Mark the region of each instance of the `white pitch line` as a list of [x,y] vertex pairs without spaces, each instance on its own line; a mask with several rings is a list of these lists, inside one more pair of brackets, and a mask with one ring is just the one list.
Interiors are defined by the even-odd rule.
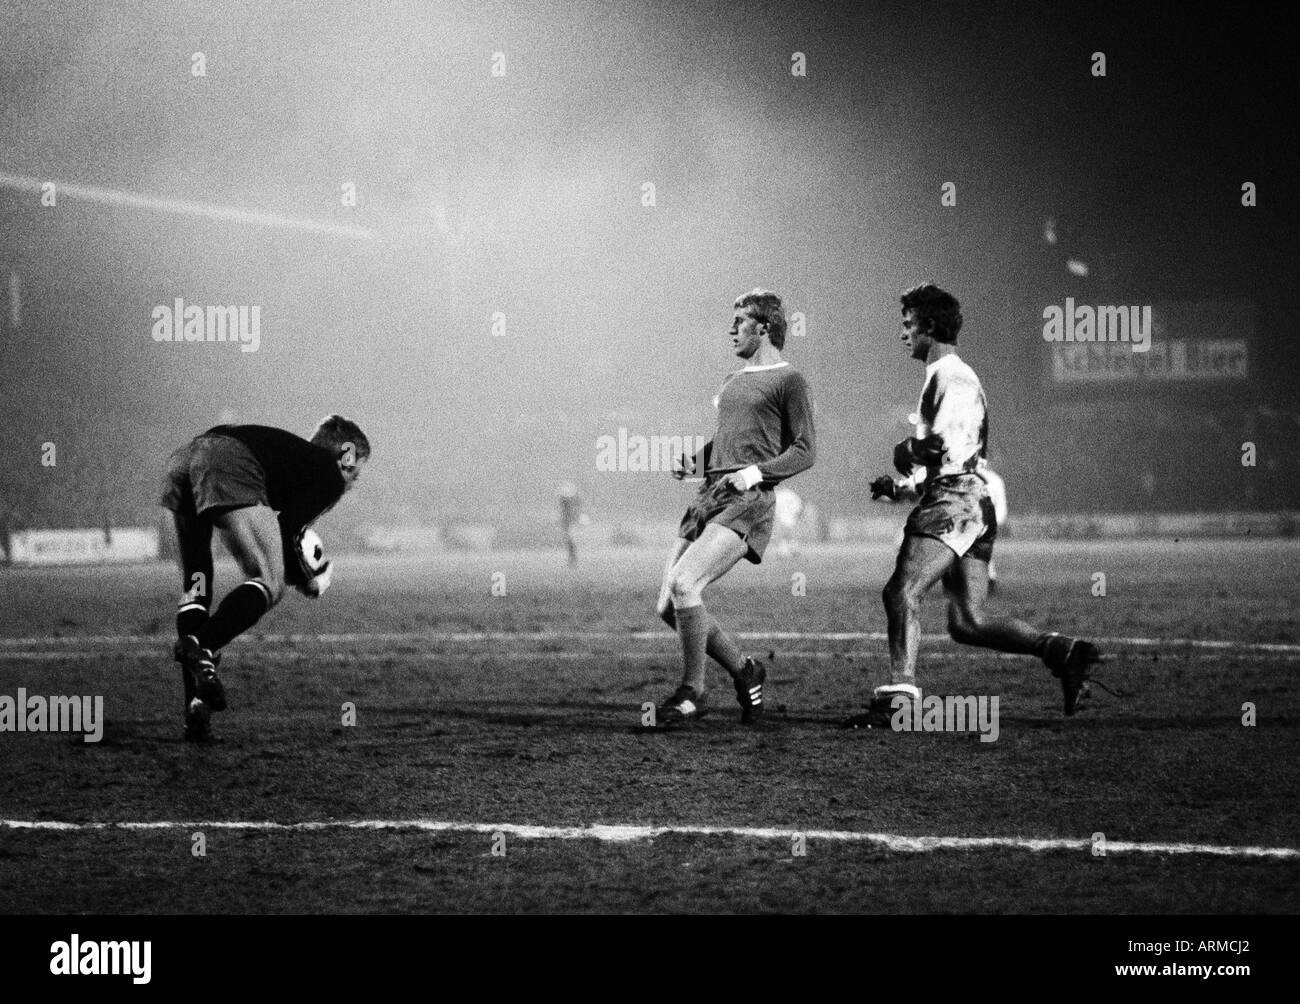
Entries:
[[[915,836],[857,831],[724,826],[597,824],[583,827],[426,820],[333,820],[284,823],[269,821],[142,821],[88,822],[36,821],[0,819],[0,827],[13,830],[72,832],[119,830],[132,831],[205,830],[270,831],[291,832],[343,830],[408,830],[439,833],[509,834],[523,839],[593,840],[618,843],[652,839],[666,834],[710,837],[729,836],[763,840],[789,841],[798,836],[810,841],[854,842],[875,844],[900,853],[925,853],[943,850],[976,850],[1000,848],[1034,852],[1059,851],[1091,851],[1095,845],[1091,838],[1056,838]],[[1105,854],[1209,855],[1213,856],[1286,860],[1300,859],[1300,848],[1106,840]]]
[[[407,660],[431,663],[454,661],[542,659],[554,661],[613,660],[660,660],[680,657],[664,651],[562,651],[540,650],[481,651],[351,651],[319,652],[288,649],[265,653],[271,658],[290,661],[332,661],[352,664]],[[170,657],[166,649],[155,646],[150,648],[68,651],[0,650],[0,663],[41,662],[66,663],[112,659],[157,659]],[[813,661],[821,660],[884,659],[888,657],[887,649],[881,647],[874,649],[816,650],[781,649],[777,653],[778,659]],[[1023,655],[966,647],[945,650],[943,659],[979,661],[1024,659]],[[1242,659],[1266,660],[1277,654],[1267,652],[1238,653]],[[1211,660],[1214,653],[1202,652],[1195,655],[1196,660]]]
[[[592,642],[663,641],[673,636],[666,630],[627,632],[492,632],[374,633],[266,634],[245,636],[245,641],[276,644],[353,644],[409,643],[413,645],[424,644],[494,642]],[[1103,645],[1142,647],[1184,647],[1223,651],[1247,651],[1300,655],[1300,644],[1176,638],[1097,637],[1089,639]],[[63,644],[69,645],[160,644],[171,639],[160,636],[136,635],[37,636],[0,638],[0,649]],[[854,641],[885,642],[889,637],[883,632],[819,632],[752,631],[734,633],[733,637],[747,641],[769,640],[788,641]],[[952,642],[948,634],[927,634],[922,636],[926,643]]]

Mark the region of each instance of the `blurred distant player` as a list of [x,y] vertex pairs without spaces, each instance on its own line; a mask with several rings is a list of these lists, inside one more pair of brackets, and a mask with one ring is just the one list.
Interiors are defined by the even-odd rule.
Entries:
[[774,538],[778,555],[784,558],[793,556],[798,553],[798,527],[804,511],[803,500],[792,490],[783,486],[778,486],[775,490],[774,523]]
[[703,606],[702,590],[730,570],[742,557],[757,565],[772,534],[775,485],[813,466],[815,455],[813,415],[808,383],[781,355],[787,324],[779,296],[757,289],[736,299],[730,336],[735,353],[746,364],[726,377],[717,398],[718,422],[716,434],[695,459],[681,458],[673,473],[679,479],[686,475],[686,464],[705,473],[704,484],[685,514],[664,571],[657,607],[657,614],[680,635],[684,666],[681,685],[657,710],[657,725],[670,726],[693,720],[702,713],[706,687],[705,656],[712,657],[732,678],[743,724],[755,723],[763,714],[764,665],[744,656]]
[[[956,355],[956,339],[963,322],[957,298],[928,282],[902,294],[902,342],[912,356],[927,367],[914,434],[894,447],[894,464],[905,480],[913,478],[918,468],[925,468],[925,479],[916,485],[921,498],[908,519],[896,567],[882,594],[887,616],[890,651],[890,683],[876,688],[867,712],[849,718],[845,726],[889,728],[897,696],[919,701],[915,672],[920,636],[919,613],[921,599],[932,586],[942,580],[949,602],[949,632],[956,641],[1006,652],[1038,655],[1061,682],[1065,715],[1074,715],[1091,668],[1102,661],[1094,644],[1055,633],[1043,633],[1021,620],[989,616],[983,610],[997,522],[988,488],[978,469],[979,459],[987,453],[988,416],[984,392],[974,371]],[[872,498],[897,498],[903,483],[885,475],[871,483]]]
[[576,566],[578,558],[575,528],[583,522],[580,501],[576,488],[570,483],[563,483],[558,490],[560,513],[560,519],[565,538],[569,565]]
[[[186,739],[201,740],[208,736],[210,713],[227,708],[226,694],[216,671],[222,647],[253,625],[282,599],[287,584],[314,598],[328,587],[332,570],[328,562],[313,573],[301,557],[298,542],[303,530],[329,509],[355,484],[370,453],[369,441],[355,423],[333,414],[316,428],[309,441],[281,429],[255,425],[218,425],[171,454],[161,502],[175,516],[183,594],[175,617],[178,635],[173,657],[181,664],[184,686]],[[217,530],[246,579],[226,595],[214,613],[209,615],[213,591],[212,530]]]
[[[1009,531],[1009,513],[1005,483],[1001,476],[996,473],[984,458],[980,458],[976,472],[985,482],[994,510],[998,533],[1005,537]],[[990,558],[988,563],[989,593],[994,594],[997,588],[997,574],[994,560]]]

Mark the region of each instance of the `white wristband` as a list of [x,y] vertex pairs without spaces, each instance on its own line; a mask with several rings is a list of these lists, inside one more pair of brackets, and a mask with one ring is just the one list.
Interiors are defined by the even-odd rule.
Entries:
[[751,488],[760,483],[763,479],[762,473],[757,465],[752,465],[738,471],[744,480],[746,490]]

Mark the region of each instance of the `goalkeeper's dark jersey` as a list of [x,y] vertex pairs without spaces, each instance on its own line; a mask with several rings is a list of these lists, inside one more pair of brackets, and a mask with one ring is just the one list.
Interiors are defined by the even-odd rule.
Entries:
[[280,513],[280,524],[287,535],[294,535],[336,504],[344,493],[345,484],[334,453],[283,429],[258,425],[217,425],[204,434],[230,437],[245,445],[262,467],[269,506]]

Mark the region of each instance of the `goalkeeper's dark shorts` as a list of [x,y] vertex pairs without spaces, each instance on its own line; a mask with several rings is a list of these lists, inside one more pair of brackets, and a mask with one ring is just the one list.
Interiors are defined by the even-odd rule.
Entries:
[[747,545],[746,559],[753,563],[759,564],[772,535],[776,495],[771,487],[755,487],[743,492],[737,492],[723,485],[724,475],[716,475],[706,481],[684,515],[679,528],[679,538],[691,541],[696,540],[710,522],[727,527],[737,533]]
[[264,471],[253,453],[240,440],[220,435],[201,435],[170,455],[160,503],[166,508],[183,516],[212,515],[238,508],[269,504]]
[[963,473],[938,478],[926,482],[921,498],[909,516],[904,530],[905,536],[926,536],[939,540],[961,557],[970,556],[986,562],[991,560],[997,532],[997,523],[993,504],[984,481],[977,474]]

